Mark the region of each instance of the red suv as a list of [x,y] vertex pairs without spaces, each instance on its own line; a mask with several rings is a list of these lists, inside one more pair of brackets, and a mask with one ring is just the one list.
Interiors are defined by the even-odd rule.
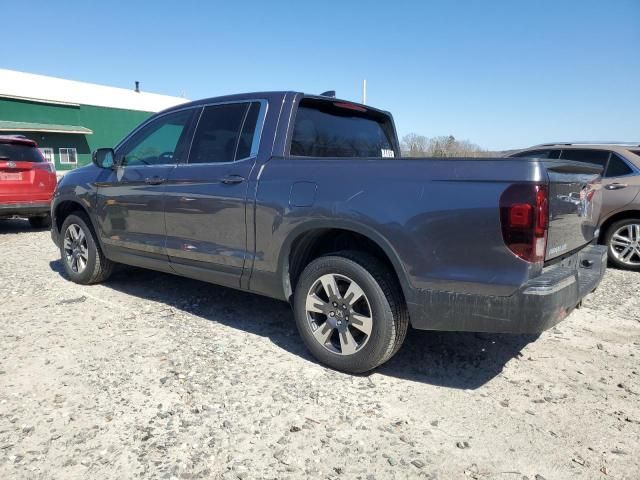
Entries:
[[0,136],[0,219],[16,216],[28,218],[31,225],[36,228],[44,228],[50,226],[50,204],[57,182],[54,166],[45,160],[34,141],[18,136]]

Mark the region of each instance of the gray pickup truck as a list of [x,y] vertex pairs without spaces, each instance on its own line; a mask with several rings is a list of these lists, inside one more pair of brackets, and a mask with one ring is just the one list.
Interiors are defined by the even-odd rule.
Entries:
[[598,167],[573,161],[530,159],[431,159],[401,158],[393,117],[387,112],[334,98],[291,92],[266,92],[219,97],[181,105],[152,116],[115,147],[94,151],[94,163],[67,174],[58,185],[52,204],[52,236],[59,249],[69,279],[85,285],[107,279],[116,263],[149,268],[290,301],[301,337],[314,356],[331,367],[350,372],[365,372],[387,361],[400,348],[410,323],[416,329],[520,333],[543,331],[566,317],[599,283],[605,270],[606,248],[595,245],[602,192]]

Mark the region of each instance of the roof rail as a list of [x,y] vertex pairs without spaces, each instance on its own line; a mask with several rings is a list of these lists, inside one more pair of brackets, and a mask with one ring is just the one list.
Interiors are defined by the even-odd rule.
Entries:
[[582,146],[601,145],[620,146],[624,146],[635,147],[640,146],[640,142],[631,142],[609,141],[578,141],[576,142],[561,142],[545,143],[533,146],[536,147],[567,146]]

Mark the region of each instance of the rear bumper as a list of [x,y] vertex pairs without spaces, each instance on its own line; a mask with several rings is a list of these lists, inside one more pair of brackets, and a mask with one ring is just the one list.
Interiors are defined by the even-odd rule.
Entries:
[[434,291],[420,291],[418,302],[409,304],[412,326],[417,329],[434,330],[509,333],[539,333],[553,326],[562,320],[580,303],[583,298],[597,288],[606,270],[607,250],[605,246],[591,245],[558,264],[545,268],[541,275],[529,281],[520,288],[516,294],[506,297],[497,297]]
[[51,201],[38,201],[36,202],[4,203],[0,203],[0,218],[14,216],[33,216],[46,214],[50,213],[50,209]]

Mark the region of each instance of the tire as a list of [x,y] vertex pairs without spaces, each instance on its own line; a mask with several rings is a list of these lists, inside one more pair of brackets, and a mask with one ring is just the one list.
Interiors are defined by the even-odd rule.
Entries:
[[[609,264],[618,268],[636,271],[640,271],[640,218],[630,218],[617,221],[608,227],[605,237],[605,242],[608,248],[608,254]],[[631,256],[622,257],[621,254],[625,251],[627,243],[632,251]],[[622,239],[627,237],[628,241]],[[614,239],[614,234],[618,237]]]
[[28,220],[31,226],[32,227],[38,229],[51,228],[51,215],[47,214],[43,216],[31,217]]
[[[83,212],[75,212],[67,217],[64,221],[61,229],[60,242],[61,259],[66,273],[73,282],[85,285],[102,282],[108,278],[112,272],[114,263],[105,257],[97,240],[88,218]],[[74,238],[74,232],[77,238],[85,238],[84,244],[76,244],[77,247],[75,251],[77,255],[75,265],[72,257],[66,249],[73,246],[73,242],[67,242]]]
[[[394,273],[374,257],[358,252],[344,251],[318,258],[309,263],[300,276],[294,293],[294,314],[299,332],[305,344],[315,358],[331,368],[350,373],[361,373],[373,369],[389,360],[401,347],[408,329],[409,319],[404,299]],[[328,295],[331,285],[337,287],[339,295]],[[352,306],[348,300],[356,298],[359,294],[353,295],[350,291],[363,293]],[[345,330],[349,330],[350,337],[346,336]]]

